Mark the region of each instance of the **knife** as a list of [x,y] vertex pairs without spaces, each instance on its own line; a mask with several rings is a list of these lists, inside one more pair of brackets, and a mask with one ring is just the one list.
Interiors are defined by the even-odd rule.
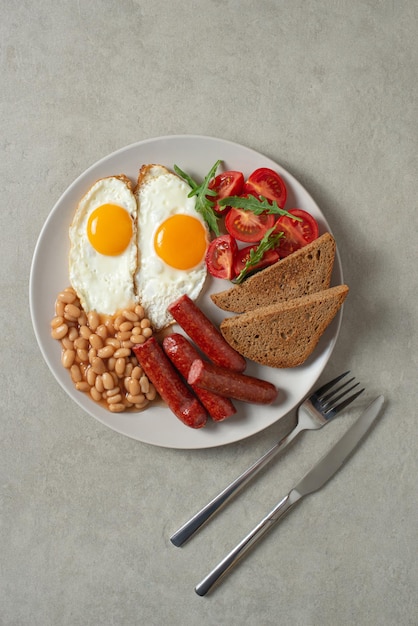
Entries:
[[194,589],[199,596],[204,596],[237,562],[254,544],[258,540],[263,536],[299,501],[304,497],[322,488],[329,479],[333,476],[349,457],[361,440],[367,433],[378,416],[384,403],[384,396],[380,395],[371,403],[363,413],[332,448],[266,516],[258,524]]

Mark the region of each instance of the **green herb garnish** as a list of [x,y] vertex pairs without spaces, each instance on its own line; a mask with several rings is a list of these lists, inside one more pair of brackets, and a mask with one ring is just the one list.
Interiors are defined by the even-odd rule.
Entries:
[[264,213],[273,214],[290,217],[290,218],[298,221],[302,221],[301,218],[295,216],[278,206],[277,201],[270,201],[266,198],[262,196],[259,198],[249,194],[247,197],[235,196],[230,196],[219,200],[218,204],[221,206],[228,206],[236,208],[240,208],[251,212],[257,215]]
[[262,259],[264,255],[268,250],[276,248],[278,245],[279,241],[284,234],[283,232],[275,232],[275,226],[266,231],[258,246],[250,250],[248,259],[244,267],[238,275],[232,282],[239,285]]
[[211,169],[201,184],[197,184],[189,175],[184,172],[176,165],[174,165],[175,172],[189,184],[192,190],[188,195],[188,197],[196,196],[196,203],[195,207],[197,212],[201,215],[207,224],[210,230],[214,232],[217,237],[220,234],[218,222],[219,218],[213,209],[214,201],[209,198],[216,196],[216,191],[209,188],[209,183],[214,177],[221,162],[219,159]]

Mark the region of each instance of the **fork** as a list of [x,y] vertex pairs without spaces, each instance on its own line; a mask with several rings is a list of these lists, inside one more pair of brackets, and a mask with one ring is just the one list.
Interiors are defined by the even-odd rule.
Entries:
[[347,388],[356,378],[351,378],[334,389],[335,385],[350,373],[347,371],[322,386],[313,393],[299,406],[297,414],[297,423],[294,429],[286,436],[279,441],[253,464],[223,490],[170,537],[170,541],[179,548],[206,522],[253,478],[273,459],[281,452],[304,430],[316,430],[321,428],[331,421],[338,414],[359,396],[364,391],[364,387],[346,398],[348,393],[358,386],[358,382]]

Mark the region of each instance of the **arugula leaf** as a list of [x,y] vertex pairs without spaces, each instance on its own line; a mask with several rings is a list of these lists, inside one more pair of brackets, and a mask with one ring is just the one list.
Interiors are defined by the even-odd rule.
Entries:
[[174,165],[174,171],[188,183],[192,190],[188,195],[188,197],[196,196],[196,203],[195,207],[197,212],[199,212],[207,224],[210,230],[214,232],[217,237],[220,233],[218,222],[219,218],[213,209],[214,201],[209,198],[216,196],[216,191],[209,188],[209,183],[214,177],[221,162],[219,159],[213,166],[201,184],[196,183],[188,174],[184,172],[176,165]]
[[239,208],[250,211],[256,215],[259,215],[265,212],[272,214],[284,215],[298,221],[302,221],[301,218],[292,215],[287,211],[278,206],[276,201],[271,202],[266,198],[262,196],[259,198],[253,195],[246,196],[248,197],[234,196],[230,196],[219,200],[218,205]]
[[244,267],[238,275],[232,282],[238,284],[240,284],[252,270],[257,263],[262,260],[264,253],[268,250],[277,247],[280,239],[285,234],[282,232],[278,232],[274,233],[276,227],[274,226],[267,230],[256,249],[250,249],[249,257]]

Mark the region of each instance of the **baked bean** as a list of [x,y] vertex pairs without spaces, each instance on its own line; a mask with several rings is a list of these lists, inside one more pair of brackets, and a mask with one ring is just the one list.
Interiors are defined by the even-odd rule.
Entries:
[[145,395],[140,393],[141,394],[133,395],[129,393],[130,394],[127,394],[127,401],[133,404],[142,404],[146,399]]
[[145,394],[147,399],[147,400],[152,401],[156,399],[157,395],[157,393],[155,387],[151,384],[150,383],[149,391]]
[[81,315],[81,311],[79,307],[72,303],[65,305],[65,316],[69,316],[77,321],[80,315]]
[[107,328],[108,334],[109,335],[114,335],[115,331],[114,324],[113,326],[113,321],[111,318],[107,318],[104,323],[105,327]]
[[90,348],[88,355],[90,364],[92,364],[93,360],[93,359],[97,357],[97,350],[93,348]]
[[103,379],[102,375],[97,375],[96,378],[94,387],[101,393],[103,393],[104,389],[104,386]]
[[116,373],[119,377],[122,377],[125,371],[126,363],[125,358],[121,357],[120,357],[116,359],[114,369]]
[[121,315],[119,315],[114,319],[113,324],[114,328],[117,332],[119,330],[120,326],[125,320],[123,316]]
[[57,301],[55,307],[55,311],[56,315],[62,317],[64,316],[65,305],[66,304],[60,301]]
[[106,369],[103,360],[98,356],[97,356],[92,359],[91,368],[98,374],[102,374],[104,373]]
[[83,311],[81,311],[81,313],[77,320],[78,324],[80,327],[86,325],[87,325],[87,316],[85,312]]
[[68,336],[65,336],[61,341],[62,347],[65,349],[74,349],[74,342],[70,340]]
[[90,344],[94,349],[98,350],[102,348],[104,343],[102,337],[94,333],[90,334],[88,339]]
[[114,386],[114,381],[112,376],[110,372],[104,372],[102,376],[103,381],[104,389],[108,390],[113,388]]
[[101,392],[98,391],[96,387],[91,387],[90,392],[91,397],[92,397],[95,402],[100,402],[102,398],[102,396]]
[[139,335],[137,335],[131,336],[131,340],[133,343],[134,344],[143,344],[146,340],[145,336],[141,334]]
[[115,370],[116,360],[113,356],[108,358],[107,364],[109,371],[111,371]]
[[133,368],[134,367],[132,363],[127,363],[125,368],[124,377],[131,376],[131,375]]
[[100,321],[98,313],[95,311],[89,311],[87,315],[88,323],[89,327],[94,333],[99,325]]
[[120,348],[114,352],[114,354],[115,358],[126,357],[130,355],[131,351],[130,349],[126,348]]
[[121,393],[121,390],[119,386],[116,386],[108,390],[106,390],[106,397],[111,397],[120,393]]
[[127,331],[131,331],[133,327],[133,325],[131,321],[126,321],[119,325],[119,330],[123,332]]
[[138,379],[131,377],[128,385],[130,394],[134,396],[138,395],[141,391],[141,387]]
[[142,329],[142,333],[143,337],[148,338],[152,336],[153,335],[153,331],[151,327],[146,327]]
[[76,295],[74,291],[70,290],[63,290],[65,291],[59,293],[57,297],[58,301],[62,302],[66,304],[73,303],[76,299]]
[[89,340],[89,338],[91,334],[91,329],[86,325],[82,325],[79,330],[80,336],[85,339]]
[[51,321],[50,326],[51,324],[51,328],[56,328],[64,323],[64,317],[62,316],[55,316]]
[[75,341],[79,335],[78,333],[78,329],[77,328],[73,326],[74,327],[69,327],[69,331],[68,335],[70,340],[73,341]]
[[130,350],[130,352],[133,345],[134,345],[132,341],[130,339],[121,342],[121,348],[126,348]]
[[142,334],[142,330],[140,326],[138,325],[139,326],[134,326],[132,330],[132,335],[140,335]]
[[89,359],[88,354],[88,350],[86,349],[77,348],[77,355],[79,362],[88,362]]
[[139,380],[143,374],[143,371],[141,367],[137,365],[138,366],[135,366],[132,372],[132,377],[137,379]]
[[108,337],[108,332],[106,326],[103,324],[102,324],[97,327],[95,332],[104,340],[105,339]]
[[151,326],[151,323],[149,319],[147,318],[143,318],[141,321],[141,325],[140,323],[141,328],[146,328]]
[[105,340],[105,344],[107,345],[111,345],[116,349],[120,348],[121,347],[120,342],[117,338],[113,337],[109,337]]
[[117,403],[115,404],[109,404],[109,407],[108,407],[110,411],[115,413],[119,412],[123,412],[125,409],[125,405],[122,403]]
[[145,313],[144,309],[142,305],[136,305],[134,311],[138,317],[140,319],[142,319],[144,317]]
[[75,364],[73,364],[70,369],[71,377],[74,383],[80,382],[82,380],[82,376],[81,371],[79,365]]
[[55,328],[52,329],[51,334],[52,338],[57,339],[61,339],[67,335],[69,328],[68,330],[68,326],[65,322],[59,326]]
[[123,310],[122,314],[125,319],[131,321],[129,322],[134,322],[138,321],[139,317],[137,313],[135,311],[129,310]]
[[117,337],[120,341],[129,340],[131,336],[131,331],[119,331],[117,335]]
[[141,389],[142,393],[146,394],[149,392],[150,388],[150,383],[148,378],[144,375],[140,378],[139,382]]
[[101,359],[112,357],[115,353],[115,348],[111,345],[105,345],[105,346],[97,351],[97,353],[98,357],[103,358]]
[[76,353],[74,350],[70,349],[65,349],[62,354],[62,364],[65,368],[70,369],[73,364],[75,359]]
[[90,387],[88,383],[85,381],[80,381],[75,384],[76,389],[80,391],[86,392],[90,391]]
[[122,402],[122,396],[119,392],[118,394],[107,397],[107,401],[109,405],[113,404],[117,404]]
[[86,350],[88,348],[89,344],[88,340],[80,336],[74,340],[74,347],[77,349],[82,349]]
[[94,386],[97,376],[96,372],[90,367],[88,367],[86,373],[86,379],[90,386]]

